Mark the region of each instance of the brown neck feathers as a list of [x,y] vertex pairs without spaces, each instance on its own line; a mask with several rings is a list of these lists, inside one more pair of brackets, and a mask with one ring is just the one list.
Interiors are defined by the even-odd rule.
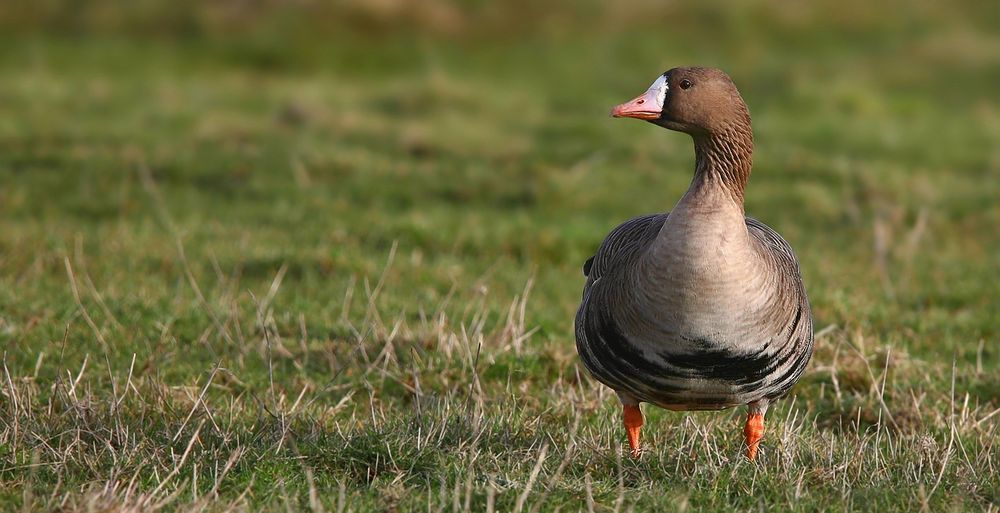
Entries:
[[744,191],[752,168],[753,136],[748,115],[746,119],[729,125],[724,129],[710,133],[694,135],[694,141],[696,158],[695,183],[701,186],[712,184],[724,187],[741,206],[744,198]]

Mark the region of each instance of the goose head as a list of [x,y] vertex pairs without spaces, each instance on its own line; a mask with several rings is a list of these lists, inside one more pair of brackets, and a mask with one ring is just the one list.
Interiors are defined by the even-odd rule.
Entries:
[[656,79],[646,92],[632,100],[614,107],[611,112],[612,117],[627,117],[645,120],[668,129],[688,133],[694,136],[723,134],[736,127],[749,127],[750,120],[747,107],[735,85],[727,74],[719,69],[699,67],[678,67],[665,72]]

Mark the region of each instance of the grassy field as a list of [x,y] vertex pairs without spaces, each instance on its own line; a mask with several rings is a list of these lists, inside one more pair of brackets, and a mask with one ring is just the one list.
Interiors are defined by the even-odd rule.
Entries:
[[[522,1],[500,8],[478,3],[345,2],[331,11],[303,1],[290,11],[262,3],[136,3],[135,12],[94,0],[67,14],[52,2],[38,2],[39,12],[0,10],[0,509],[79,511],[683,511],[782,510],[887,511],[1000,511],[1000,101],[1000,7],[990,2],[820,2],[810,7],[775,1],[658,6],[643,1],[539,8]],[[742,410],[686,414],[647,409],[647,451],[638,461],[627,456],[617,400],[580,367],[571,324],[582,286],[581,265],[617,221],[672,207],[690,181],[693,157],[690,139],[643,123],[608,119],[608,108],[641,92],[661,71],[684,63],[728,69],[750,105],[758,143],[746,210],[784,234],[801,259],[818,331],[814,362],[790,398],[771,409],[761,459],[754,465],[741,457]]]

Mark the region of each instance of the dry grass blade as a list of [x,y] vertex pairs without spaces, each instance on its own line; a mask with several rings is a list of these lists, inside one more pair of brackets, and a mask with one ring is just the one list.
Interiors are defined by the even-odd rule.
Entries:
[[546,457],[548,449],[548,444],[544,444],[541,448],[536,462],[529,475],[523,491],[519,496],[515,505],[514,512],[519,513],[523,510],[524,505],[539,474]]
[[171,440],[176,442],[193,415],[200,405],[202,405],[204,398],[217,373],[221,367],[221,363],[219,361],[213,369],[209,376],[198,397],[192,406],[188,414],[174,435]]
[[71,264],[68,257],[64,257],[64,264],[69,281],[72,294],[78,308],[81,314],[99,342],[106,351],[112,350],[100,330],[89,314],[82,302]]

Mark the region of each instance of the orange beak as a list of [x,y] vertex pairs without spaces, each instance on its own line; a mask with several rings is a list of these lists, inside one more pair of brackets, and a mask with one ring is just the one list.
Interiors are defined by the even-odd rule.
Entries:
[[657,102],[655,98],[650,98],[651,94],[647,92],[628,102],[615,106],[611,112],[612,117],[620,118],[625,117],[647,120],[653,120],[657,119],[661,116],[661,112],[657,107]]
[[663,104],[666,93],[668,88],[665,77],[661,76],[650,86],[646,92],[630,101],[619,105],[612,109],[611,114],[614,117],[627,117],[646,120],[653,120],[658,119],[662,116]]

